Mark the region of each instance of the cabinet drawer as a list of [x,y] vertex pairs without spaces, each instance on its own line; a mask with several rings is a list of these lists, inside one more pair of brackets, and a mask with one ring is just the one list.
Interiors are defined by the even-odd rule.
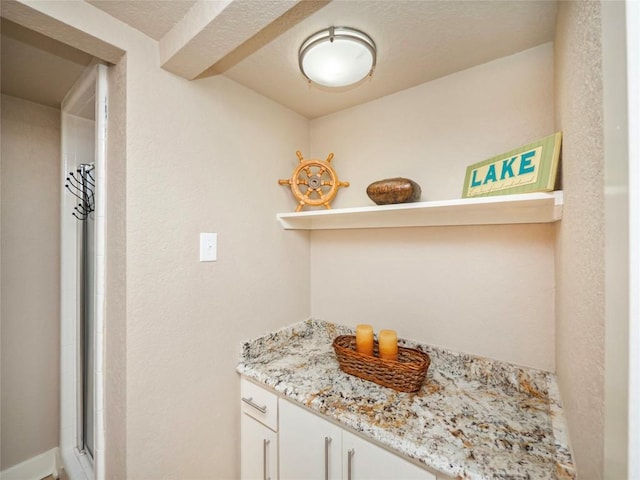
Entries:
[[274,431],[278,431],[278,397],[273,393],[268,391],[263,388],[244,379],[241,379],[241,408],[242,412],[259,421]]

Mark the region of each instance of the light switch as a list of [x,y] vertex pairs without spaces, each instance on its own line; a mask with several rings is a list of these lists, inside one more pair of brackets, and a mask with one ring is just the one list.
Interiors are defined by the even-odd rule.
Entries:
[[200,233],[200,262],[217,261],[217,233]]

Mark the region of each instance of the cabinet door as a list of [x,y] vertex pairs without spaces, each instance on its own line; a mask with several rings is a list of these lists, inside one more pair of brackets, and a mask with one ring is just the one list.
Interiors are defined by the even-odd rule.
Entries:
[[342,472],[341,463],[341,441],[342,429],[326,420],[290,402],[281,400],[279,406],[280,480],[340,480]]
[[349,432],[343,431],[343,480],[399,480],[436,480],[435,476],[429,472],[400,457]]
[[278,452],[278,441],[276,433],[256,420],[242,412],[241,417],[241,480],[277,480],[278,462],[277,454]]

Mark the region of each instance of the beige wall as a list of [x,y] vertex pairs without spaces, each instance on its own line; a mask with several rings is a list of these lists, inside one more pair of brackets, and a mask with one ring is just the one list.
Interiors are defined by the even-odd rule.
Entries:
[[[237,361],[240,341],[309,317],[309,235],[282,232],[275,218],[276,212],[291,209],[291,195],[276,183],[280,175],[289,173],[297,163],[295,151],[308,145],[308,121],[221,76],[191,83],[148,65],[143,76],[132,66],[149,60],[134,59],[128,64],[127,191],[127,466],[129,478],[239,478],[239,429]],[[198,263],[198,232],[218,232],[218,262]]]
[[1,309],[2,344],[1,349],[1,470],[6,469],[57,446],[59,434],[59,232],[61,176],[60,171],[60,110],[8,96],[2,94],[1,103],[1,193],[1,263],[2,304]]
[[557,285],[556,320],[556,354],[559,385],[567,416],[576,463],[582,480],[603,479],[604,288],[604,166],[600,4],[596,2],[559,2],[555,48],[555,66],[556,126],[564,132],[563,149],[564,208],[562,221],[557,231],[556,278]]
[[104,319],[106,327],[105,336],[105,352],[104,393],[105,417],[109,421],[104,433],[105,455],[105,479],[127,479],[126,460],[127,433],[126,428],[126,350],[127,346],[126,325],[126,155],[126,57],[119,62],[108,69],[108,125],[106,173],[106,195],[108,206],[106,213],[106,259],[105,308]]
[[[640,469],[632,467],[634,460],[640,465],[640,445],[634,446],[633,435],[640,435],[640,423],[633,427],[634,409],[640,408],[640,403],[632,398],[634,381],[639,375],[633,373],[632,361],[634,348],[640,348],[640,342],[632,339],[633,323],[640,318],[639,312],[632,313],[637,297],[637,287],[633,285],[640,263],[636,262],[639,247],[634,232],[638,219],[637,184],[632,186],[634,169],[638,162],[634,158],[633,139],[638,140],[637,121],[634,127],[634,109],[633,96],[640,91],[637,83],[633,87],[632,70],[640,70],[640,55],[632,51],[639,38],[637,27],[640,23],[639,4],[634,6],[620,2],[606,2],[601,4],[604,141],[604,146],[605,272],[605,303],[604,442],[604,479],[640,478]],[[619,26],[626,24],[626,29]]]
[[[125,69],[126,125],[117,129],[124,159],[116,178],[126,183],[125,201],[116,206],[127,221],[109,232],[110,251],[126,259],[108,261],[108,295],[127,275],[124,291],[116,289],[106,308],[120,319],[107,325],[107,426],[114,417],[119,430],[106,432],[127,445],[110,442],[107,469],[132,479],[173,478],[237,478],[239,459],[236,361],[239,341],[302,319],[309,315],[350,324],[365,320],[380,326],[396,327],[403,336],[550,370],[557,364],[581,478],[598,478],[602,457],[602,297],[601,192],[588,176],[598,172],[598,100],[597,39],[587,33],[598,24],[597,4],[561,3],[554,92],[553,49],[549,44],[463,72],[312,122],[305,119],[222,77],[189,82],[158,69],[156,43],[82,2],[44,2],[34,7],[127,51],[118,68]],[[308,233],[281,231],[274,213],[292,209],[290,194],[275,181],[288,175],[296,165],[295,150],[323,159],[332,150],[339,175],[353,186],[340,191],[334,207],[370,204],[363,190],[373,180],[398,175],[410,176],[422,185],[425,199],[459,198],[465,166],[557,130],[565,130],[565,218],[557,236],[557,278],[553,276],[555,226],[466,227],[327,232]],[[197,238],[202,230],[219,233],[218,263],[198,263]],[[554,307],[558,314],[557,338],[554,342]],[[122,193],[122,185],[111,184],[111,191]],[[560,300],[554,304],[556,281]],[[558,96],[554,124],[554,93]],[[582,208],[594,203],[595,211]]]
[[[523,225],[397,229],[387,230],[323,231],[312,232],[311,287],[312,316],[348,324],[368,321],[378,328],[396,328],[400,335],[434,344],[548,370],[554,370],[554,225]],[[351,182],[350,188],[340,190],[334,206],[357,206],[373,204],[366,195],[366,185],[378,179],[405,175],[422,185],[423,200],[460,198],[466,166],[535,140],[554,132],[553,91],[553,47],[546,44],[311,122],[312,154],[324,159],[329,151],[337,153],[333,163],[341,179]]]
[[[125,170],[112,172],[126,184],[124,233],[108,224],[107,255],[126,255],[124,267],[118,258],[107,259],[107,348],[106,421],[107,439],[124,439],[126,446],[112,441],[106,451],[106,471],[116,475],[126,469],[127,479],[180,478],[239,478],[239,379],[235,372],[240,341],[309,317],[309,235],[281,231],[275,213],[292,208],[290,193],[276,183],[297,165],[296,149],[309,149],[308,120],[223,77],[190,82],[160,69],[157,63],[157,43],[84,2],[44,2],[32,5],[54,21],[34,15],[34,22],[51,34],[69,34],[65,40],[84,42],[83,31],[126,51],[120,65],[126,99],[126,126],[114,129],[110,144],[122,142]],[[218,232],[218,262],[198,262],[199,232]],[[123,213],[121,196],[114,206],[107,206],[107,217],[113,220]],[[117,290],[117,278],[123,278],[123,267],[126,273],[126,291]],[[108,195],[123,191],[107,179]],[[126,296],[125,319],[118,302]],[[109,431],[112,418],[117,423],[116,431]],[[118,321],[108,322],[112,314]]]

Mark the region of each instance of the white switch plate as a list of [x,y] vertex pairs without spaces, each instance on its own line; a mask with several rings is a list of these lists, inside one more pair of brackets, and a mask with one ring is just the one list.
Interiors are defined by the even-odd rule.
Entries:
[[217,261],[217,233],[200,233],[200,262]]

